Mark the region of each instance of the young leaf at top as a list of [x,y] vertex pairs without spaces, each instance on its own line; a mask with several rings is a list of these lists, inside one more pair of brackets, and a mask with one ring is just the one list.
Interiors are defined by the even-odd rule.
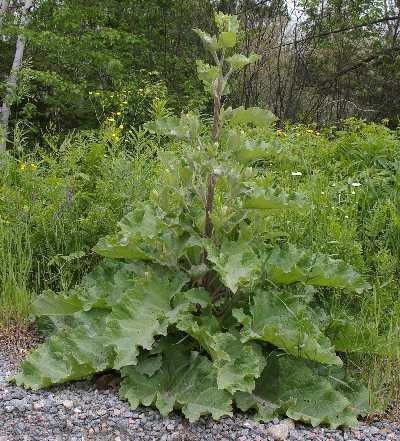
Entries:
[[227,32],[237,33],[239,30],[239,23],[238,19],[236,15],[229,15],[225,14],[222,12],[217,12],[214,17],[215,18],[215,22],[217,26],[219,31],[222,32],[226,31]]
[[247,65],[255,63],[261,59],[262,58],[258,55],[253,53],[248,57],[244,56],[246,55],[240,54],[235,54],[227,58],[227,61],[231,68],[235,71],[241,70],[241,69]]
[[218,49],[218,44],[217,40],[215,36],[211,36],[207,33],[199,29],[193,29],[195,33],[199,36],[203,43],[205,48],[210,52],[213,53]]
[[218,41],[218,48],[222,49],[226,49],[235,47],[236,43],[236,33],[232,32],[222,32],[219,34]]

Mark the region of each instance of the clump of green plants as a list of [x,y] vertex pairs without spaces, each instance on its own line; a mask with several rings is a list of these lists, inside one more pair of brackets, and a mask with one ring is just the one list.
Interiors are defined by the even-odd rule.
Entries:
[[[106,259],[75,288],[63,293],[44,292],[34,303],[35,315],[51,317],[56,329],[48,341],[29,354],[15,380],[17,384],[36,389],[83,378],[112,368],[122,375],[120,394],[133,407],[154,405],[165,415],[178,408],[191,422],[208,413],[217,419],[232,413],[234,405],[243,411],[253,412],[256,419],[266,421],[280,414],[314,425],[353,426],[368,407],[367,390],[351,378],[328,335],[329,320],[318,300],[327,286],[360,293],[370,286],[349,264],[328,256],[274,240],[275,232],[270,229],[270,218],[283,210],[305,210],[308,203],[305,197],[295,192],[288,193],[274,186],[258,165],[279,155],[279,144],[273,141],[272,128],[275,118],[270,111],[257,108],[226,108],[223,102],[231,75],[259,59],[254,53],[249,56],[233,53],[239,30],[238,18],[219,13],[215,16],[218,36],[197,31],[214,63],[197,62],[199,77],[212,97],[214,106],[213,120],[210,129],[192,112],[178,117],[166,116],[148,124],[147,128],[160,136],[173,137],[182,143],[181,153],[164,152],[160,158],[163,166],[156,189],[119,222],[119,232],[101,238],[94,250]],[[271,138],[264,129],[265,140],[257,137],[256,127],[270,127]]]

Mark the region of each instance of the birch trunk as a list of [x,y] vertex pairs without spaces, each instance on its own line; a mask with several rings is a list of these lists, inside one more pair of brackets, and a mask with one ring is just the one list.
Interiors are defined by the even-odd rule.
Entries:
[[9,0],[0,0],[0,30],[1,30],[3,18],[6,11],[7,11],[9,3]]
[[[0,152],[6,150],[6,146],[9,128],[10,111],[11,113],[10,104],[11,100],[16,88],[17,82],[17,75],[21,68],[22,64],[26,41],[25,36],[21,33],[17,39],[15,54],[11,71],[7,81],[7,89],[1,109],[0,118]],[[27,20],[28,13],[33,4],[34,0],[25,0],[22,11],[20,25],[22,29],[25,27]],[[1,12],[5,11],[5,7],[8,6],[8,0],[2,0],[1,7]]]

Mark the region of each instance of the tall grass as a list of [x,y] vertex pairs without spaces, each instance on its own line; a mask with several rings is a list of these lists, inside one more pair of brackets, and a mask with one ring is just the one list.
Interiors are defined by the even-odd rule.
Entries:
[[28,229],[22,226],[17,229],[13,226],[2,223],[0,227],[0,323],[6,324],[10,324],[11,322],[18,323],[23,327],[25,326],[29,315],[30,300],[31,296],[30,291],[30,276],[32,265],[32,254],[30,248],[29,233]]
[[30,298],[45,289],[66,290],[73,286],[99,261],[91,250],[100,237],[113,231],[119,219],[152,189],[157,163],[158,141],[142,130],[127,130],[124,139],[115,141],[112,128],[106,128],[102,131],[72,134],[66,137],[51,135],[46,136],[47,145],[37,147],[31,154],[24,153],[24,145],[16,146],[14,154],[4,154],[0,158],[0,328],[13,321],[24,327],[28,324]]

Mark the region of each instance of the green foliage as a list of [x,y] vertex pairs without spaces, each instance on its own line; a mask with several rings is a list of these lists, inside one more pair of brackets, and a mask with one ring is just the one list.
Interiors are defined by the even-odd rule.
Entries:
[[280,213],[305,208],[304,197],[298,194],[286,194],[264,179],[259,169],[237,160],[237,151],[228,141],[240,125],[251,131],[253,127],[266,127],[269,131],[274,118],[269,111],[255,108],[223,111],[221,101],[224,87],[231,73],[224,63],[224,57],[235,41],[238,30],[236,18],[219,14],[215,17],[220,33],[214,38],[200,34],[220,71],[213,87],[214,117],[212,131],[194,114],[161,118],[147,125],[147,129],[161,136],[169,136],[181,142],[180,155],[160,154],[161,168],[156,188],[118,223],[118,231],[100,239],[94,250],[108,259],[72,291],[61,295],[45,293],[35,301],[36,314],[44,314],[53,320],[55,331],[48,341],[28,356],[16,380],[21,386],[37,388],[85,377],[109,368],[119,369],[124,378],[120,393],[134,408],[140,404],[156,406],[164,416],[177,407],[192,422],[208,412],[215,418],[231,414],[233,402],[245,409],[256,408],[259,418],[266,420],[278,412],[312,424],[326,424],[332,427],[354,425],[358,414],[365,411],[360,405],[363,388],[347,376],[327,332],[328,322],[316,300],[327,287],[360,293],[369,287],[350,265],[326,255],[301,250],[289,244],[280,247],[269,235],[266,227]]

